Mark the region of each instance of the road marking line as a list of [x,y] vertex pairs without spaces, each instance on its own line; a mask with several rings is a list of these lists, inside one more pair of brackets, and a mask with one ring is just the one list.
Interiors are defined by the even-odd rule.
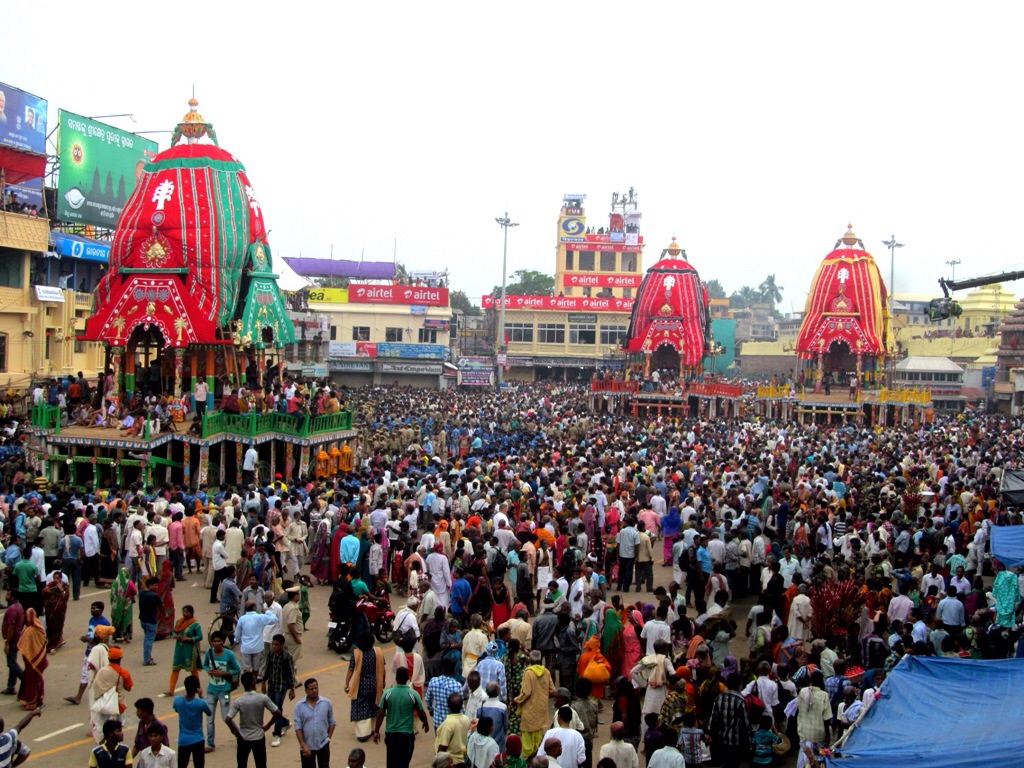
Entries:
[[[95,744],[94,740],[90,738],[86,738],[40,752],[33,752],[26,762],[58,753],[73,748],[89,744]],[[348,665],[350,661],[346,660],[341,662],[317,669],[303,673],[305,678]],[[175,711],[157,718],[162,722],[178,717]],[[83,727],[80,723],[49,735],[52,736],[77,728]]]
[[75,724],[39,737],[34,739],[35,742],[42,742],[54,737],[82,727],[88,727],[88,723],[83,724]]

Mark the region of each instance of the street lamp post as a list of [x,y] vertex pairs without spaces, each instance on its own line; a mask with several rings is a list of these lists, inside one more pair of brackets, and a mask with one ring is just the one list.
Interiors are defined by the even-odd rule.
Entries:
[[945,264],[951,267],[952,272],[951,277],[951,282],[955,282],[955,267],[961,263],[961,259],[953,259],[945,261]]
[[[890,252],[890,273],[889,296],[889,309],[890,331],[895,338],[894,312],[894,255],[896,249],[904,247],[904,244],[897,242],[894,234],[892,234],[889,240],[883,240],[883,244],[889,248]],[[894,344],[893,353],[890,357],[889,374],[889,385],[891,388],[893,382],[895,359],[895,342]]]
[[[506,352],[505,335],[505,320],[507,273],[507,254],[508,228],[518,226],[518,223],[512,222],[507,213],[502,217],[496,217],[495,221],[502,227],[504,233],[501,301],[499,311],[499,318],[495,348],[496,352],[496,363],[498,352]],[[497,365],[497,385],[500,391],[503,380],[503,365]]]

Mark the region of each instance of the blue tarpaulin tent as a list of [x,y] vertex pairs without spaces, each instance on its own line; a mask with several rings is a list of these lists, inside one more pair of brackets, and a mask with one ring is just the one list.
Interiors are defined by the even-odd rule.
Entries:
[[926,657],[905,657],[882,683],[881,695],[826,761],[828,768],[892,768],[897,765],[918,768],[989,768],[1024,764],[1024,709],[1019,706],[1020,691],[1024,689],[1024,659],[978,660]]
[[1009,568],[1024,565],[1024,526],[1016,525],[1014,526],[992,526],[990,530],[992,555]]

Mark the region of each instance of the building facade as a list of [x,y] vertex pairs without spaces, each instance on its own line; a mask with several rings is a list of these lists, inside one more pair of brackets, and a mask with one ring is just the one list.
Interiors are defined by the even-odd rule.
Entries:
[[[642,256],[644,246],[635,191],[631,190],[623,195],[614,194],[607,223],[588,223],[584,206],[585,195],[569,194],[564,196],[556,227],[554,277],[554,296],[507,296],[503,337],[507,346],[506,380],[531,381],[541,379],[589,379],[597,368],[622,368],[625,359],[620,349],[626,338],[634,299],[643,277]],[[496,329],[501,297],[483,296],[482,307],[491,314]]]

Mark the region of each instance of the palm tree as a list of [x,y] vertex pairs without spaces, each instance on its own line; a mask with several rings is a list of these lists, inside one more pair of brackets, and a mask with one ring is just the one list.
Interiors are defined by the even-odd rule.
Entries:
[[775,274],[769,274],[758,288],[761,300],[773,307],[782,301],[782,293],[783,287],[776,285]]
[[759,292],[749,286],[744,286],[729,297],[731,307],[740,309],[749,307],[758,301],[760,297]]

